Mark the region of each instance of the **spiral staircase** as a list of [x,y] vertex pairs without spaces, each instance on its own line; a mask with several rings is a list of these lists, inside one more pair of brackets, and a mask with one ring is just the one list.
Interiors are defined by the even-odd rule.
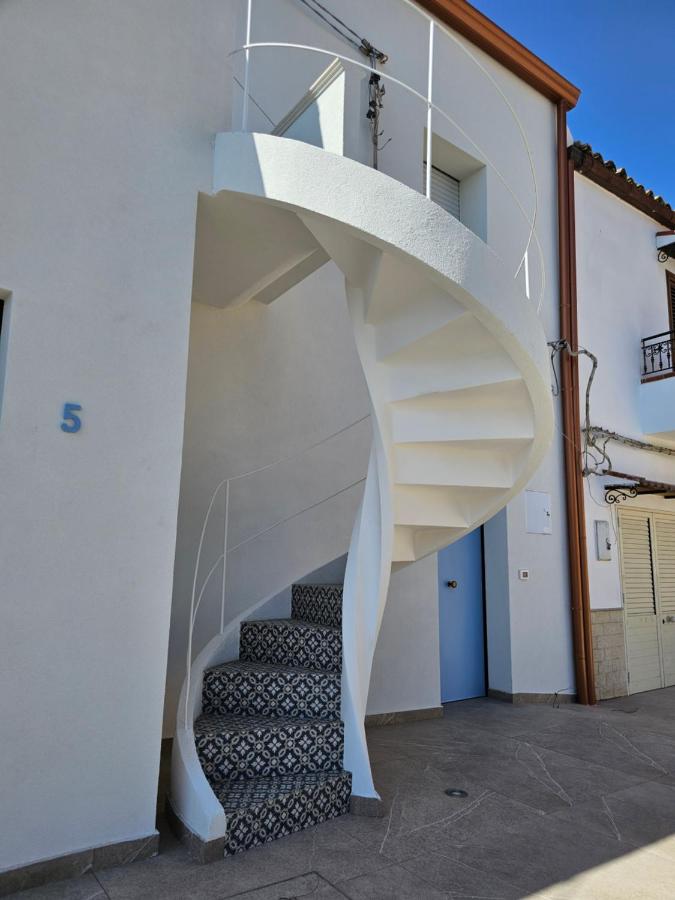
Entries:
[[[344,724],[344,768],[352,775],[352,795],[376,799],[363,726],[373,656],[392,571],[441,549],[490,518],[524,487],[542,460],[553,430],[546,339],[535,311],[501,261],[485,243],[437,205],[401,183],[359,163],[300,142],[263,134],[227,133],[216,138],[214,195],[199,197],[194,299],[224,308],[255,300],[268,304],[331,258],[344,275],[349,316],[371,400],[373,443],[363,499],[351,538],[342,601],[342,644],[341,713]],[[193,734],[187,730],[174,757],[173,801],[183,822],[205,841],[225,835],[228,819],[200,779]],[[200,688],[205,670],[217,660],[221,635],[194,661],[193,697],[182,696],[193,720],[200,711]]]

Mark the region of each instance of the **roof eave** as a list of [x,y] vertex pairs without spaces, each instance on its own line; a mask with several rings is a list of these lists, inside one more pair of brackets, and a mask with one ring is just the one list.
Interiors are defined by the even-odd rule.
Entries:
[[563,102],[570,110],[577,104],[581,91],[574,85],[465,0],[417,0],[418,4],[442,22],[466,38],[553,102]]
[[664,201],[625,175],[614,169],[590,150],[575,143],[569,147],[568,153],[576,171],[587,178],[669,229],[675,229],[675,211]]

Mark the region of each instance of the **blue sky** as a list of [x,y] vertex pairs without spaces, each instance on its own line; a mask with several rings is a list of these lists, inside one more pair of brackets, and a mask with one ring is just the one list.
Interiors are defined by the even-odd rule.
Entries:
[[570,113],[569,124],[575,139],[587,141],[606,158],[625,168],[632,177],[662,196],[675,208],[675,0],[512,0],[471,0],[476,7],[580,88],[582,92],[578,107]]

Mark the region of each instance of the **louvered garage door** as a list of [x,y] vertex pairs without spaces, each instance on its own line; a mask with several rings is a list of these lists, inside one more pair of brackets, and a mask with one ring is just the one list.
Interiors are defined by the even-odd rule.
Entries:
[[[431,176],[431,199],[440,206],[456,218],[460,220],[460,182],[456,179],[432,165]],[[426,184],[426,174],[427,166],[425,161],[424,166],[424,184]]]
[[653,540],[651,516],[646,513],[621,510],[619,517],[620,535],[622,587],[623,591],[626,628],[627,660],[629,675],[629,692],[633,693],[659,688],[663,685],[652,549]]
[[675,684],[675,516],[654,514],[653,518],[656,544],[657,608],[661,638],[664,685],[669,686]]

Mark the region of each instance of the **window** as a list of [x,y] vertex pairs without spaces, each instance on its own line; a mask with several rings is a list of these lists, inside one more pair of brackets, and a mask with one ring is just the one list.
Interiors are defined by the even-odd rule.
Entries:
[[[432,136],[431,175],[431,199],[457,219],[483,241],[487,243],[488,237],[487,194],[487,169],[483,163],[460,148],[434,132]],[[427,133],[424,129],[421,142],[420,191],[426,195],[427,154]]]
[[666,274],[669,317],[669,325],[671,333],[675,331],[675,274],[667,271]]
[[[431,171],[431,200],[436,203],[456,218],[460,220],[460,184],[459,180],[446,173],[432,164]],[[426,185],[427,171],[427,164],[425,160],[423,164],[424,185]]]

